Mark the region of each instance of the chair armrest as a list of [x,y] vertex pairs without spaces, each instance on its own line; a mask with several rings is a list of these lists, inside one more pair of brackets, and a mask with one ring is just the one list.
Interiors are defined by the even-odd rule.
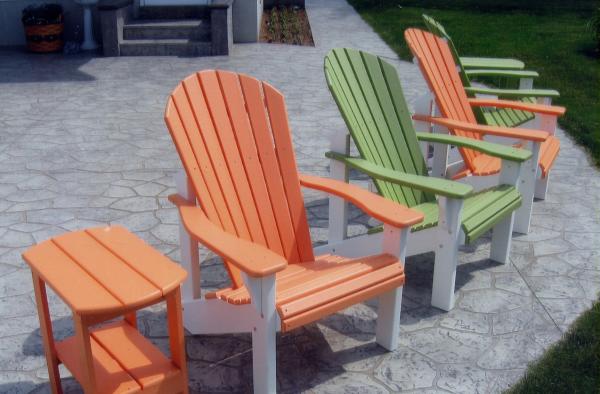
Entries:
[[481,69],[485,68],[496,69],[509,69],[516,70],[523,69],[526,65],[521,61],[516,59],[508,58],[493,58],[471,57],[460,57],[460,60],[464,68],[474,68]]
[[487,126],[445,118],[434,117],[416,114],[412,116],[414,120],[422,121],[443,126],[448,128],[474,132],[484,135],[493,135],[511,138],[517,138],[532,141],[545,141],[550,135],[548,132],[540,130],[534,130],[522,128],[509,128],[494,126]]
[[477,94],[475,93],[490,95],[507,98],[541,97],[545,97],[556,98],[560,96],[559,92],[555,90],[547,89],[503,89],[480,87],[465,87],[465,91],[468,93]]
[[408,227],[418,223],[424,219],[424,215],[420,212],[408,208],[355,185],[333,179],[317,177],[303,174],[299,174],[300,182],[302,186],[326,192],[342,198],[347,201],[351,202],[371,216],[383,222],[398,228]]
[[498,69],[469,69],[463,71],[470,77],[484,76],[489,77],[497,77],[520,78],[536,78],[540,76],[536,71],[522,70]]
[[469,102],[471,106],[493,107],[502,108],[509,108],[549,115],[562,116],[566,112],[566,108],[558,106],[554,106],[539,104],[535,104],[518,101],[503,100],[482,98],[469,98]]
[[527,160],[532,156],[532,152],[524,149],[519,149],[513,147],[476,139],[451,135],[425,132],[417,132],[417,138],[422,141],[447,144],[472,149],[484,153],[488,155],[515,162],[523,162]]
[[463,199],[471,194],[473,188],[469,185],[453,181],[433,177],[410,174],[385,168],[361,158],[348,156],[335,152],[327,152],[326,156],[332,159],[344,162],[344,163],[365,173],[374,178],[432,193],[450,198]]
[[220,256],[228,261],[251,277],[264,277],[282,270],[288,265],[285,258],[263,246],[238,237],[224,230],[210,221],[201,208],[191,203],[180,195],[170,195],[169,200],[177,206],[184,226],[191,236]]

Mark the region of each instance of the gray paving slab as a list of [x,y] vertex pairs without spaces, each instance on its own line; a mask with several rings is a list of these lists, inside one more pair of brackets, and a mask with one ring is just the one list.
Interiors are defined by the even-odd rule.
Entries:
[[[160,57],[106,58],[89,55],[36,55],[0,50],[0,393],[48,393],[46,368],[37,327],[30,275],[19,255],[24,249],[53,235],[83,227],[121,222],[162,252],[178,261],[177,214],[165,197],[174,190],[173,175],[181,166],[162,118],[167,95],[182,78],[200,69],[219,68],[247,73],[272,83],[286,95],[299,169],[308,174],[327,175],[329,161],[323,157],[331,134],[345,127],[325,84],[322,69],[323,57],[330,48],[341,46],[363,49],[385,57],[398,68],[409,104],[426,88],[417,67],[399,59],[344,0],[307,0],[307,9],[316,44],[315,48],[267,44],[235,45],[230,57],[194,58]],[[404,292],[400,347],[390,354],[374,343],[376,303],[370,302],[356,306],[278,338],[278,384],[281,392],[483,392],[500,392],[522,376],[528,363],[539,357],[598,296],[600,288],[600,175],[580,148],[559,129],[562,147],[553,172],[547,200],[535,202],[532,234],[515,237],[510,264],[502,267],[488,260],[489,236],[461,250],[457,279],[457,307],[448,313],[429,307],[434,255],[430,254],[409,258],[406,265],[408,281]],[[187,336],[191,392],[248,392],[252,384],[250,335]],[[314,243],[326,241],[327,207],[325,196],[310,192],[305,194]],[[141,313],[141,328],[160,348],[167,348],[164,309],[157,306]],[[227,275],[217,259],[205,252],[201,278],[205,288],[214,289],[227,284]],[[50,303],[58,337],[71,334],[67,307],[51,292]],[[358,211],[352,211],[352,233],[360,233],[373,224]],[[71,378],[63,380],[68,393],[81,390]]]

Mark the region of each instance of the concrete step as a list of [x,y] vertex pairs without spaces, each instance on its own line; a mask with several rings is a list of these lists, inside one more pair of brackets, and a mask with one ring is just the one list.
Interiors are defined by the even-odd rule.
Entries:
[[195,41],[187,39],[143,39],[138,40],[124,40],[120,45],[120,52],[121,56],[208,56],[212,55],[212,46],[210,42],[200,41]]
[[196,19],[194,18],[203,19],[208,19],[210,16],[210,9],[205,6],[146,6],[139,8],[138,16],[136,17],[143,19]]
[[143,20],[139,19],[126,23],[123,28],[123,38],[126,40],[146,40],[169,39],[188,39],[196,41],[210,41],[210,23],[202,19],[172,20]]

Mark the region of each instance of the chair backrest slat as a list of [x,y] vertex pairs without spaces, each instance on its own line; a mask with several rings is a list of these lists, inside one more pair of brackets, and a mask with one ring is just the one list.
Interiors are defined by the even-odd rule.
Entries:
[[[409,47],[416,58],[419,66],[431,90],[434,94],[437,106],[444,117],[476,124],[477,120],[469,102],[449,47],[445,40],[431,33],[410,27],[404,34]],[[473,160],[481,153],[470,149],[459,148],[465,162],[469,169],[474,170]],[[477,139],[481,139],[481,134],[455,129],[450,130],[456,135]]]
[[[384,167],[412,174],[427,175],[425,163],[420,150],[402,92],[398,76],[393,66],[373,55],[352,49],[333,49],[325,59],[325,72],[328,85],[344,118],[357,147],[362,157]],[[373,180],[381,195],[410,207],[428,201],[432,201],[435,197],[421,191],[379,180]]]
[[[176,87],[168,101],[165,119],[186,171],[196,192],[199,204],[209,219],[226,231],[264,246],[283,256],[291,263],[310,261],[314,259],[291,140],[290,131],[283,96],[269,85],[250,77],[229,72],[210,70],[191,75]],[[243,284],[239,270],[229,263],[225,262],[234,286],[238,287]]]

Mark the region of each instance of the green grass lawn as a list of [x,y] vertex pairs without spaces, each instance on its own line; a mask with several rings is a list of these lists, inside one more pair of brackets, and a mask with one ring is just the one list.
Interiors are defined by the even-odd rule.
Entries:
[[404,42],[403,33],[407,27],[425,27],[420,16],[424,13],[431,15],[445,26],[462,56],[501,57],[513,57],[525,61],[526,69],[537,70],[541,76],[534,81],[534,87],[557,89],[562,96],[553,103],[567,107],[567,113],[560,121],[561,126],[592,154],[596,163],[600,166],[600,63],[591,34],[586,29],[586,24],[598,2],[582,0],[576,2],[507,0],[500,2],[489,0],[348,0],[362,16],[397,53],[403,59],[410,60],[412,56]]
[[600,393],[600,302],[596,302],[592,309],[581,316],[559,342],[552,347],[534,364],[529,368],[525,377],[508,391],[509,394],[533,393]]

